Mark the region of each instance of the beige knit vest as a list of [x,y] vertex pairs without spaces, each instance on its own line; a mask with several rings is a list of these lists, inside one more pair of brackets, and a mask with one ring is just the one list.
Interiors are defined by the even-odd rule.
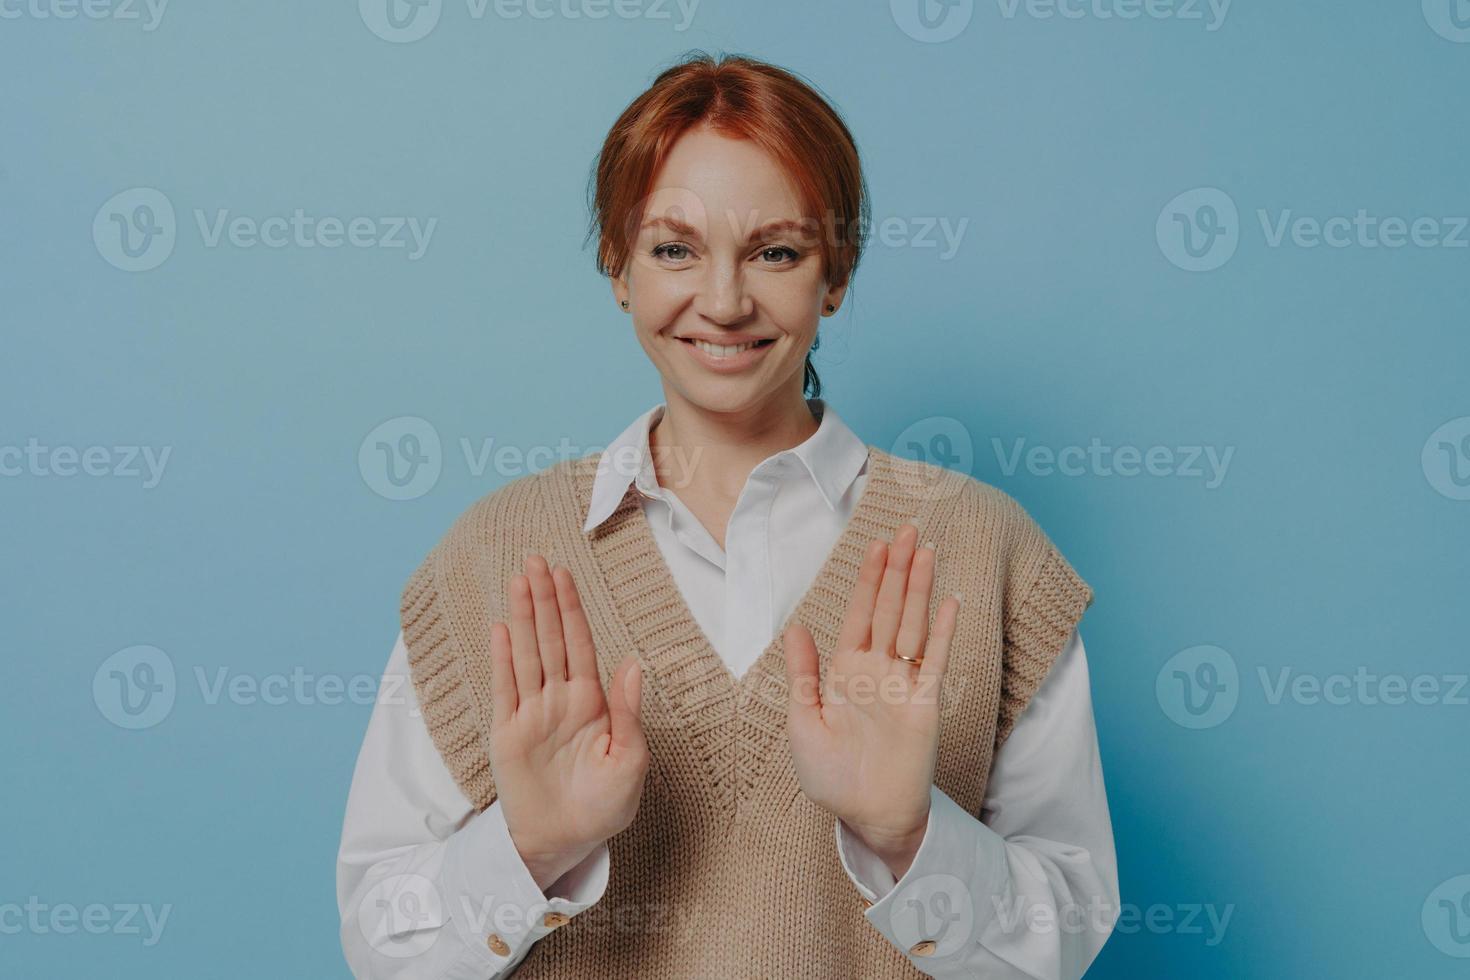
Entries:
[[[744,678],[735,678],[697,625],[672,578],[632,488],[613,515],[591,533],[583,533],[599,456],[567,460],[501,487],[470,506],[412,575],[402,595],[401,619],[415,689],[432,738],[465,795],[483,810],[497,798],[487,750],[491,712],[489,638],[493,621],[508,621],[504,587],[531,551],[572,570],[594,635],[604,687],[626,653],[637,653],[645,673],[641,717],[653,757],[636,820],[610,841],[610,881],[601,900],[537,942],[515,972],[516,980],[696,980],[738,979],[868,980],[925,976],[867,921],[860,896],[838,862],[833,815],[810,802],[800,791],[786,737],[783,625]],[[1018,504],[1003,492],[963,474],[896,456],[870,445],[867,483],[850,519],[791,618],[810,629],[826,669],[868,540],[890,539],[900,524],[911,521],[939,553],[930,619],[945,595],[964,595],[941,696],[941,730],[935,784],[978,817],[992,760],[1093,598],[1090,589]]]

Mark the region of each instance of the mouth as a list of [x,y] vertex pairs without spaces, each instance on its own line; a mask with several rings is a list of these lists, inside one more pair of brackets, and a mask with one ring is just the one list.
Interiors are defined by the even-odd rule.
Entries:
[[775,344],[775,338],[765,338],[752,342],[730,345],[722,345],[692,338],[677,338],[701,364],[713,370],[724,372],[731,372],[743,370],[763,358],[765,352]]

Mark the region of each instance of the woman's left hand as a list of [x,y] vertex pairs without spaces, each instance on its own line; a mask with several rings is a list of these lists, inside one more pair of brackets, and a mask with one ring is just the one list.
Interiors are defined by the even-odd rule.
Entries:
[[[826,677],[818,679],[819,657],[811,633],[802,625],[792,625],[783,636],[788,684],[788,734],[801,790],[813,801],[834,813],[900,877],[911,863],[926,830],[939,738],[939,691],[958,614],[959,598],[947,597],[939,606],[932,631],[927,617],[936,564],[933,547],[916,548],[917,528],[907,523],[899,528],[891,545],[877,539],[869,545]],[[923,661],[915,666],[895,657],[894,652]]]

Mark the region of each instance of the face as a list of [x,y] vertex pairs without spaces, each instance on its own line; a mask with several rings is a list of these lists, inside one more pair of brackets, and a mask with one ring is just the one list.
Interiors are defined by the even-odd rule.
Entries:
[[686,132],[673,146],[642,209],[641,221],[624,273],[612,281],[615,298],[628,302],[638,340],[660,373],[668,399],[679,398],[714,412],[739,413],[801,397],[804,362],[827,305],[839,306],[846,287],[830,288],[825,280],[817,221],[804,219],[799,199],[778,163],[752,142],[725,137],[704,126]]

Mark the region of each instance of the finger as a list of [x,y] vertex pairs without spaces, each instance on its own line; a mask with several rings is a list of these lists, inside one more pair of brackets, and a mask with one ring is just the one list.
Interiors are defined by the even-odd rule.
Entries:
[[808,725],[820,723],[822,715],[822,705],[819,684],[819,657],[813,638],[805,626],[794,624],[782,635],[788,686],[788,718],[791,725]]
[[892,650],[902,610],[918,530],[912,524],[904,524],[897,531],[891,546],[874,610],[871,641],[873,650],[886,654]]
[[538,553],[527,555],[526,564],[533,597],[535,630],[542,663],[543,684],[562,682],[566,679],[566,650],[558,601],[549,566],[545,558]]
[[888,547],[885,541],[875,539],[868,545],[853,592],[850,598],[838,639],[838,649],[844,650],[867,649],[869,644],[874,607],[887,558]]
[[492,710],[493,714],[492,723],[508,721],[514,714],[517,707],[516,684],[511,653],[511,641],[509,631],[503,623],[495,621],[492,625],[490,644]]
[[542,685],[540,658],[537,646],[532,596],[528,578],[524,575],[515,575],[509,584],[510,632],[512,643],[512,652],[519,704],[539,693]]
[[567,646],[567,678],[571,680],[581,678],[599,679],[595,647],[591,630],[570,570],[563,566],[559,566],[552,572]]
[[930,544],[916,550],[911,569],[900,623],[894,647],[898,653],[908,657],[919,658],[925,656],[926,641],[929,630],[929,605],[935,573],[936,552]]
[[641,666],[635,656],[630,655],[625,657],[615,672],[611,682],[608,697],[610,724],[609,753],[613,754],[635,748],[645,741],[639,717],[641,702]]
[[919,667],[919,675],[931,675],[942,676],[947,666],[952,641],[955,634],[960,601],[957,596],[949,596],[941,603],[936,615],[934,626],[930,633],[923,661]]

